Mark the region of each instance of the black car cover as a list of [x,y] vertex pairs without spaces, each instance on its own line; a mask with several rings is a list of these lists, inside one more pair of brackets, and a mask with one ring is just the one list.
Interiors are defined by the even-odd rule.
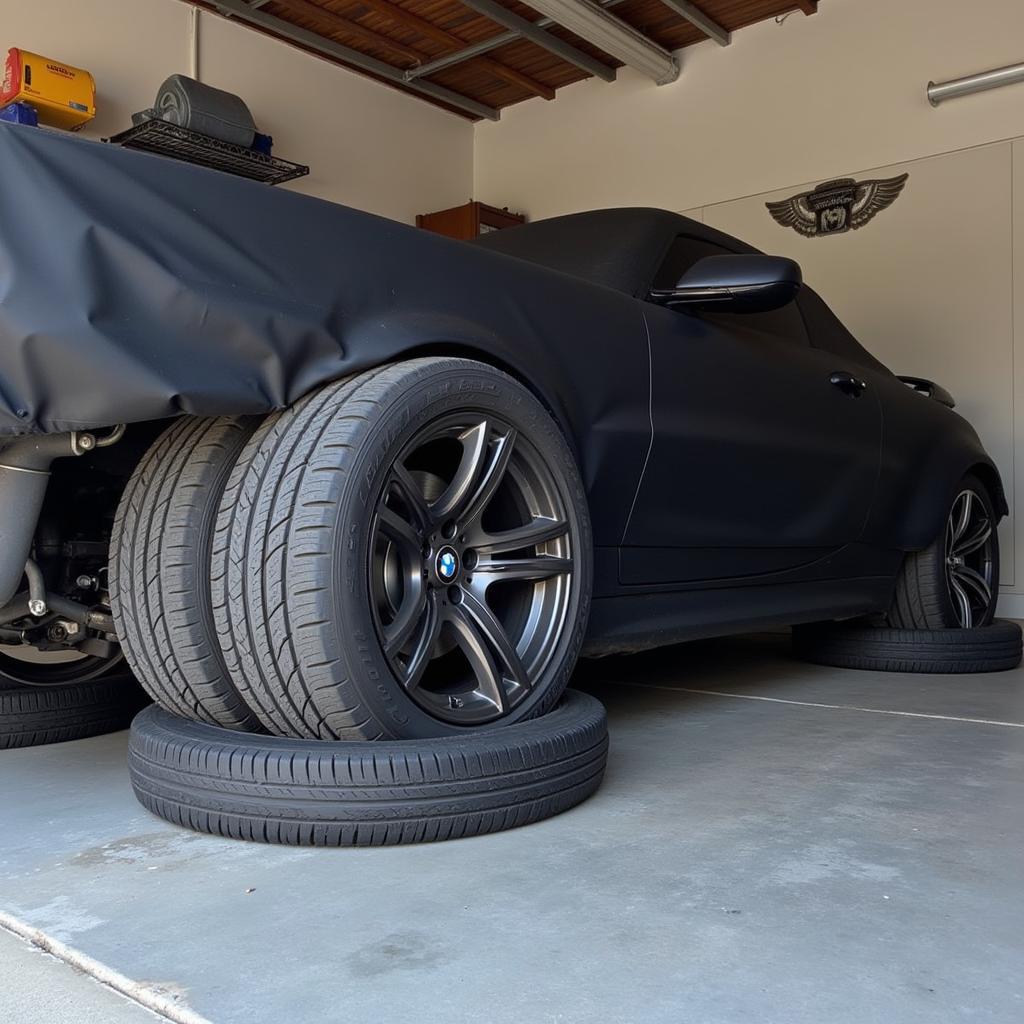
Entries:
[[[285,406],[319,383],[440,343],[483,353],[527,378],[577,439],[627,400],[646,401],[648,367],[640,306],[625,294],[540,266],[317,199],[162,158],[28,126],[0,125],[0,435],[87,429],[190,413],[204,415],[259,413]],[[636,349],[636,360],[611,371],[623,348]]]

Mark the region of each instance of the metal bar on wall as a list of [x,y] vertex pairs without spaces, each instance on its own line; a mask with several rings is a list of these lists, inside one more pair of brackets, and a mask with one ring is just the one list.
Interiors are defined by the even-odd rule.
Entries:
[[1016,64],[940,83],[928,82],[927,95],[932,106],[937,106],[946,100],[1016,83],[1024,82],[1024,63]]

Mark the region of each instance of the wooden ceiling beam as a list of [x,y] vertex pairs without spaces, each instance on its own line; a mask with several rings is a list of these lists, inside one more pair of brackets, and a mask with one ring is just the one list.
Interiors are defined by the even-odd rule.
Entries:
[[490,57],[477,57],[480,66],[485,68],[494,76],[510,84],[517,85],[549,101],[555,99],[555,89],[544,84],[533,78]]
[[[400,7],[388,0],[358,0],[362,5],[394,23],[419,34],[450,51],[460,50],[466,46],[465,40],[434,23]],[[480,57],[479,64],[497,78],[526,90],[547,100],[554,100],[555,90],[529,76],[490,57]],[[329,19],[337,19],[349,25],[358,24],[308,0],[275,0],[280,4],[312,18],[318,14]],[[430,59],[420,54],[414,61],[421,63]]]
[[345,66],[363,71],[383,81],[428,98],[436,104],[440,104],[473,117],[498,121],[500,114],[497,108],[435,82],[406,78],[405,72],[391,64],[311,30],[251,6],[244,0],[196,0],[204,7],[209,7],[228,18],[234,17],[271,35],[297,44],[304,49]]
[[278,5],[297,15],[308,17],[341,32],[358,37],[370,44],[382,48],[399,55],[412,64],[420,63],[430,58],[421,51],[376,32],[354,21],[343,17],[308,0],[275,0]]
[[818,0],[796,0],[796,6],[806,15],[812,15],[818,13]]
[[662,0],[663,4],[692,24],[710,38],[714,40],[721,46],[728,46],[731,41],[731,33],[720,24],[705,14],[694,4],[686,0]]
[[542,28],[534,22],[522,17],[494,0],[459,0],[466,6],[500,25],[517,33],[527,40],[596,77],[608,82],[616,81],[616,69],[582,51]]

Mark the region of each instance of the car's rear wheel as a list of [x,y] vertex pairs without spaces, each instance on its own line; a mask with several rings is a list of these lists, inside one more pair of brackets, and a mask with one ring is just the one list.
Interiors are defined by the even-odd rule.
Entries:
[[927,549],[907,555],[898,578],[892,605],[887,616],[889,626],[906,629],[972,629],[990,625],[995,614],[999,577],[999,553],[996,516],[991,496],[983,483],[971,474],[960,482],[947,514],[942,532]]
[[493,367],[461,359],[429,358],[389,366],[323,388],[265,423],[241,454],[222,500],[213,570],[215,611],[226,662],[268,731],[281,735],[316,738],[410,738],[457,734],[469,727],[509,723],[534,717],[553,707],[566,685],[582,642],[591,591],[590,538],[585,496],[574,459],[555,421],[526,388]]

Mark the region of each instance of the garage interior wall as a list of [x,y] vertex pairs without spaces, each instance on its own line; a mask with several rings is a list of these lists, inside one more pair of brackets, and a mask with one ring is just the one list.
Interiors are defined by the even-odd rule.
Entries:
[[[470,122],[209,12],[199,12],[199,79],[243,96],[262,131],[274,137],[276,154],[311,166],[310,176],[282,186],[411,223],[417,214],[465,203],[471,197],[473,128]],[[90,70],[97,82],[99,115],[83,132],[90,137],[108,136],[130,126],[130,113],[153,105],[159,85],[169,74],[189,72],[191,6],[178,0],[38,0],[22,3],[4,2],[0,30],[0,49],[17,46]]]
[[[1024,496],[1024,213],[1024,84],[930,106],[925,85],[1024,61],[1024,5],[1018,0],[899,0],[821,0],[818,14],[765,22],[735,33],[727,49],[708,42],[682,51],[682,74],[676,83],[659,88],[624,68],[613,85],[591,80],[560,90],[555,104],[525,103],[504,111],[501,122],[477,125],[475,145],[475,196],[487,202],[510,205],[535,219],[592,208],[643,204],[683,212],[762,248],[800,261],[806,277],[866,345],[896,372],[935,378],[956,396],[959,410],[973,422],[1001,470],[1012,510],[1000,533],[1003,548],[1001,614],[1024,618]],[[861,230],[823,238],[805,238],[771,220],[764,202],[793,196],[833,177],[888,177],[907,171],[911,174],[902,196]]]

